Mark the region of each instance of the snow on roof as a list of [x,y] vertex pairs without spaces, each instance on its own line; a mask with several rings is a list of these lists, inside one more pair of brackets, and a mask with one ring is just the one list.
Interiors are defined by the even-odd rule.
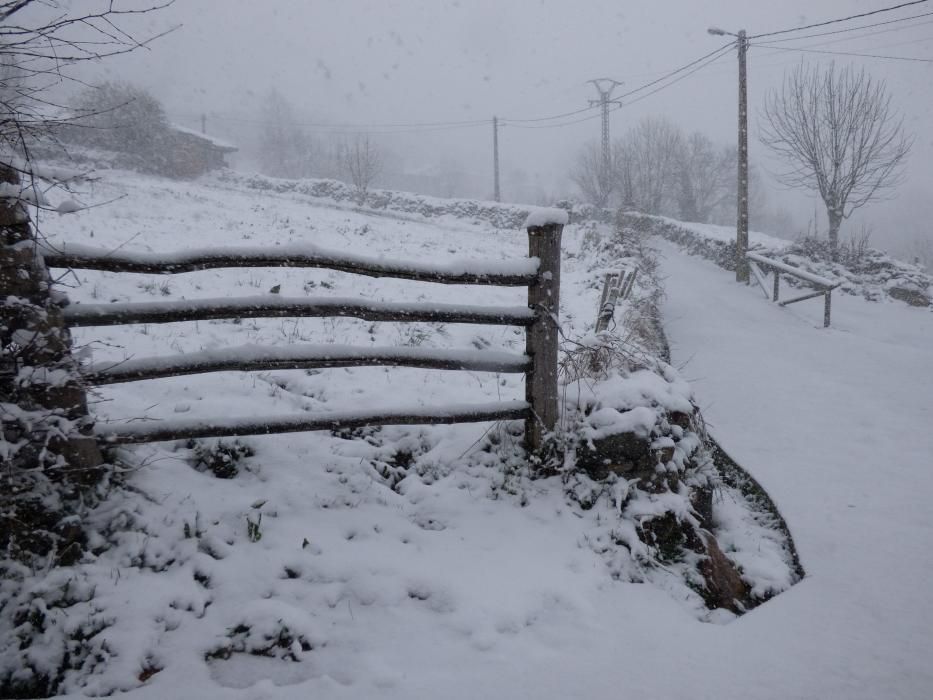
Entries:
[[230,143],[190,128],[185,127],[175,124],[171,124],[170,128],[177,132],[189,135],[194,136],[208,142],[219,149],[237,151],[238,147]]

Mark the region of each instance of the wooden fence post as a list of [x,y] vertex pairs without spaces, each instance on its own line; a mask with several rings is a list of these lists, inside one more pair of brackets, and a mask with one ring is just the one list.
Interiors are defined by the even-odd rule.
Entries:
[[528,289],[528,305],[535,311],[536,319],[526,330],[526,353],[531,357],[532,363],[526,375],[526,401],[531,405],[532,415],[526,420],[525,433],[525,444],[529,451],[537,451],[542,447],[545,434],[556,427],[559,412],[557,373],[559,330],[560,253],[563,224],[549,223],[539,226],[531,226],[527,228],[529,242],[529,257],[535,257],[541,260],[537,279]]

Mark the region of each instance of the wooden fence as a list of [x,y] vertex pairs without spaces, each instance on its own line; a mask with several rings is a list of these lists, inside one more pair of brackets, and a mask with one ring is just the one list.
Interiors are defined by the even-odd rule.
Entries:
[[616,273],[606,273],[597,315],[596,329],[597,333],[607,330],[613,319],[616,304],[627,299],[632,290],[638,270],[636,266],[631,269],[623,269]]
[[[829,327],[831,320],[831,292],[841,283],[835,283],[823,277],[816,275],[771,258],[749,251],[746,255],[749,262],[749,267],[762,289],[766,297],[771,296],[773,301],[783,306],[824,295],[824,327]],[[803,295],[780,301],[780,277],[781,273],[789,274],[814,286],[818,290]],[[758,265],[763,265],[773,272],[772,290],[769,290],[764,273]]]
[[323,345],[276,347],[248,346],[165,357],[137,358],[118,363],[99,363],[83,370],[88,384],[99,385],[218,371],[246,371],[388,365],[437,369],[516,373],[525,374],[526,401],[444,406],[372,413],[352,412],[290,415],[286,416],[169,420],[117,425],[96,425],[95,434],[102,441],[121,444],[188,438],[262,434],[359,427],[365,425],[430,424],[525,419],[525,444],[531,451],[541,448],[546,433],[554,429],[558,416],[557,369],[561,223],[528,226],[529,258],[509,264],[473,261],[443,266],[401,262],[342,254],[309,247],[279,247],[274,253],[264,249],[225,248],[158,255],[119,253],[73,245],[61,250],[41,249],[47,266],[129,273],[178,274],[216,268],[267,267],[325,268],[355,274],[446,284],[468,285],[527,286],[528,306],[502,307],[443,304],[373,302],[348,298],[291,299],[270,295],[250,298],[74,305],[64,307],[64,323],[71,327],[195,321],[206,319],[345,316],[374,321],[462,323],[510,325],[526,327],[526,354],[489,351]]

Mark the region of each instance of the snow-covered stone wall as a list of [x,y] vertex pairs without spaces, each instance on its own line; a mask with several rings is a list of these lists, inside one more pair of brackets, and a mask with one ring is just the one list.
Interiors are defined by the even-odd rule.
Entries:
[[[840,255],[841,262],[833,262],[825,258],[824,248],[810,238],[797,242],[780,239],[764,234],[750,232],[750,248],[764,255],[775,258],[806,271],[840,283],[839,289],[843,292],[876,301],[889,297],[917,306],[933,306],[933,276],[927,274],[918,266],[896,260],[880,250],[865,248]],[[621,216],[625,225],[635,230],[660,236],[675,243],[691,254],[706,258],[727,270],[734,270],[734,230],[726,227],[680,222],[665,218],[626,211]],[[792,286],[802,284],[796,278],[786,276],[782,279]]]

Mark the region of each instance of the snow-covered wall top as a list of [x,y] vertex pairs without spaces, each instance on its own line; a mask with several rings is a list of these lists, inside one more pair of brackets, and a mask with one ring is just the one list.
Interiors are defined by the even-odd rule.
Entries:
[[[819,258],[813,249],[821,247],[811,240],[791,241],[759,233],[749,232],[750,247],[761,254],[779,259],[785,263],[840,284],[841,291],[875,301],[890,297],[915,306],[933,307],[933,276],[927,274],[918,266],[899,261],[876,249],[866,248],[855,253],[845,253],[846,264]],[[734,270],[735,230],[728,227],[682,222],[662,217],[627,212],[622,216],[626,226],[663,237],[679,245],[688,252],[711,260],[724,269]],[[788,278],[790,285],[799,284],[795,279]]]
[[[469,199],[439,198],[415,193],[386,190],[371,190],[366,195],[363,209],[394,212],[419,216],[429,219],[449,217],[477,224],[491,225],[497,228],[517,229],[524,227],[531,212],[546,208]],[[247,175],[230,170],[226,170],[213,175],[218,181],[259,190],[283,193],[294,193],[335,202],[356,204],[359,196],[357,190],[352,186],[336,180],[320,179],[308,179],[294,180],[275,178],[257,174]],[[586,204],[562,202],[558,209],[569,213],[575,222],[592,219],[608,221],[612,215],[606,210],[601,210]]]

